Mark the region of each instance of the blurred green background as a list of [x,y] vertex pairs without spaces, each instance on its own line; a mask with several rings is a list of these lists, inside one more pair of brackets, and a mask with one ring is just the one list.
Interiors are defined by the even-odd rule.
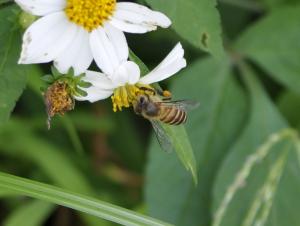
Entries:
[[[214,0],[144,0],[139,2],[167,14],[173,21],[172,29],[163,29],[143,35],[126,35],[131,49],[151,69],[159,63],[178,41],[182,42],[188,62],[188,67],[161,86],[172,91],[175,99],[191,99],[201,102],[201,107],[191,112],[186,127],[197,159],[199,184],[195,186],[190,175],[181,164],[175,153],[164,153],[153,136],[149,122],[135,115],[130,108],[114,114],[110,99],[93,104],[77,102],[75,110],[62,117],[58,116],[53,119],[51,130],[47,130],[45,108],[40,90],[45,85],[39,77],[48,73],[51,65],[16,66],[21,44],[18,26],[12,29],[10,25],[18,23],[18,8],[9,2],[0,0],[0,171],[53,185],[93,197],[180,226],[238,226],[242,225],[295,226],[300,225],[300,193],[299,142],[297,132],[300,126],[300,0],[218,0],[216,9]],[[14,190],[0,189],[0,224],[4,226],[36,226],[41,225],[62,226],[117,225],[108,221],[96,219],[73,210],[15,194]],[[10,111],[17,99],[16,105],[9,119]]]

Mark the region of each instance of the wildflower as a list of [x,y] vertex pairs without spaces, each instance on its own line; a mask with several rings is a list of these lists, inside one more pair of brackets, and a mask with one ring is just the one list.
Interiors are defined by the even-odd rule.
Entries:
[[[150,85],[168,78],[176,73],[186,66],[186,61],[184,58],[184,50],[179,42],[175,47],[161,63],[156,68],[146,75],[140,78],[140,70],[138,65],[130,61],[120,62],[109,62],[108,67],[113,73],[108,74],[98,73],[100,72],[87,71],[83,80],[92,84],[89,88],[83,90],[88,94],[83,97],[76,97],[77,100],[86,100],[93,102],[107,98],[112,96],[113,108],[114,111],[120,110],[124,107],[130,107],[136,99],[137,95],[143,94],[154,95],[155,89]],[[169,96],[169,93],[165,94]]]
[[75,74],[79,74],[86,71],[94,58],[100,69],[106,60],[113,60],[112,58],[118,57],[126,60],[128,57],[128,48],[126,39],[123,32],[136,33],[143,33],[154,30],[159,26],[164,28],[169,27],[171,23],[168,17],[159,12],[153,11],[146,7],[135,3],[125,2],[116,3],[116,0],[16,0],[16,2],[21,8],[27,12],[37,16],[41,16],[41,18],[34,22],[26,31],[23,37],[23,43],[21,55],[19,61],[20,64],[46,63],[52,61],[61,72],[66,73],[71,66],[75,70]]

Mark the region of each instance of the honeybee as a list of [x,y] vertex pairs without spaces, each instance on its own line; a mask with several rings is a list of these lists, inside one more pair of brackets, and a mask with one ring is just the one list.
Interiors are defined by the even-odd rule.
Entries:
[[150,121],[154,129],[157,139],[162,147],[166,152],[170,152],[173,150],[173,146],[171,140],[166,132],[162,123],[169,125],[175,125],[173,126],[184,124],[187,120],[187,112],[199,106],[200,105],[196,102],[188,100],[184,100],[172,101],[170,96],[163,95],[162,93],[158,93],[156,90],[152,90],[152,95],[144,94],[138,95],[133,105],[135,113],[142,116]]

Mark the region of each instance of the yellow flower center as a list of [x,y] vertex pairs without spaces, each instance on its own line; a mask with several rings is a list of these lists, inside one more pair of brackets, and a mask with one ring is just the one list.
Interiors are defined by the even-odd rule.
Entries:
[[137,97],[138,96],[143,94],[150,95],[155,95],[156,93],[155,89],[148,85],[134,84],[136,85],[125,84],[127,85],[118,88],[114,90],[114,93],[112,97],[113,109],[114,112],[118,111],[116,110],[122,111],[123,107],[127,108],[133,105],[134,101],[136,101]]
[[113,13],[116,7],[116,0],[67,0],[67,5],[65,9],[65,12],[70,21],[71,21],[83,27],[90,32],[95,29],[102,25]]

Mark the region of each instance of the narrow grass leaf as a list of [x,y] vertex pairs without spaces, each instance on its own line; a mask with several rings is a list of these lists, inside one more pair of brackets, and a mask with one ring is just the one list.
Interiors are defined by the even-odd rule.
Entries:
[[70,208],[101,218],[123,225],[130,226],[170,226],[170,224],[157,220],[111,204],[98,200],[82,195],[75,193],[56,187],[34,181],[18,177],[4,173],[0,173],[0,188],[3,188],[18,192],[21,195],[23,195]]

